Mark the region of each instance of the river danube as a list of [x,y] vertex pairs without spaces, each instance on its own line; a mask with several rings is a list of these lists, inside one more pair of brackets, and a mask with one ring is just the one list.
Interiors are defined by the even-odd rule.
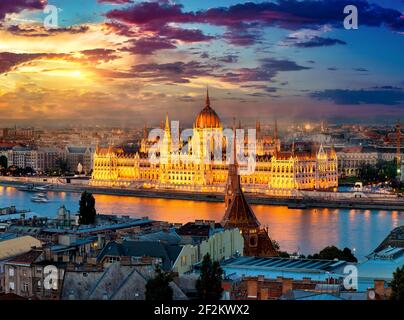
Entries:
[[[304,254],[317,252],[328,245],[333,245],[355,249],[356,256],[361,259],[375,248],[388,234],[393,228],[404,224],[404,212],[395,211],[332,209],[290,209],[282,206],[252,205],[253,210],[263,226],[268,226],[270,235],[273,239],[277,240],[283,250],[290,252],[298,251]],[[213,220],[220,221],[224,212],[224,204],[206,202],[144,198],[121,196],[95,195],[97,212],[103,214],[129,215],[135,217],[147,216],[152,219],[183,223],[197,219]],[[19,191],[14,188],[0,186],[0,208],[14,205],[19,209],[31,209],[37,216],[55,216],[58,208],[63,205],[72,212],[77,212],[80,195],[76,193],[54,192],[48,192],[49,203],[44,204],[31,202],[30,198],[35,194],[28,192]]]

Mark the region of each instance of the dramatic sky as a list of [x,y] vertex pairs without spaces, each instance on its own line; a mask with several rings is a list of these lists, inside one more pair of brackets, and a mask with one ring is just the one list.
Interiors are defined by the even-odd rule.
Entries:
[[[277,119],[293,121],[328,119],[332,121],[367,122],[391,122],[404,117],[404,0],[280,0],[243,2],[239,0],[170,0],[150,1],[126,0],[0,0],[0,125],[24,124],[43,125],[69,124],[106,125],[131,125],[158,124],[166,112],[184,126],[191,124],[196,114],[204,106],[204,95],[208,84],[213,107],[225,122],[236,116],[249,124],[260,118],[263,122]],[[359,30],[346,30],[343,26],[345,5],[356,5],[359,11]],[[57,28],[44,28],[44,21],[48,14],[43,10],[47,4],[59,7]]]

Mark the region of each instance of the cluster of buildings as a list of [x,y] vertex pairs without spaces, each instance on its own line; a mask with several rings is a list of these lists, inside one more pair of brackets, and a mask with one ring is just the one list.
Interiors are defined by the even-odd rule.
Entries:
[[[198,221],[175,225],[147,219],[130,219],[126,217],[106,216],[99,219],[96,226],[67,228],[57,227],[57,221],[50,221],[29,225],[25,223],[11,227],[0,233],[0,299],[89,300],[144,300],[146,282],[154,277],[156,265],[173,274],[171,285],[176,300],[194,299],[197,294],[196,285],[203,256],[208,252],[214,260],[220,261],[224,274],[222,300],[381,300],[390,298],[391,289],[388,285],[396,268],[404,264],[404,227],[392,231],[393,239],[371,253],[366,261],[357,264],[334,260],[315,260],[295,258],[282,258],[275,255],[248,255],[250,249],[245,250],[246,240],[237,228],[227,228],[213,221]],[[345,287],[344,280],[347,275],[346,267],[356,267],[358,276],[356,288],[349,289]]]
[[41,129],[12,127],[14,128],[0,128],[0,156],[7,157],[7,167],[14,166],[23,169],[30,167],[39,174],[45,173],[53,171],[60,172],[75,172],[79,163],[80,163],[83,169],[83,173],[91,174],[93,163],[93,156],[95,148],[98,144],[114,144],[133,143],[132,139],[138,139],[138,134],[137,130],[124,130],[117,128],[47,128]]
[[[103,148],[96,148],[94,155],[94,163],[91,184],[97,186],[123,186],[128,187],[139,186],[147,188],[164,188],[207,192],[212,191],[224,191],[230,159],[225,159],[231,145],[236,143],[225,135],[221,120],[211,106],[209,96],[207,92],[205,106],[197,116],[193,125],[193,135],[186,142],[173,140],[169,121],[167,116],[163,134],[158,152],[161,161],[153,161],[149,155],[150,148],[156,143],[156,139],[143,138],[140,149],[136,152],[128,153],[122,148],[113,147]],[[255,154],[247,155],[248,146],[250,142],[245,138],[243,146],[244,150],[237,149],[237,154],[242,154],[254,157],[254,167],[241,177],[243,188],[247,191],[284,195],[289,195],[295,190],[335,190],[338,186],[338,165],[337,154],[332,147],[326,148],[321,145],[309,145],[307,149],[299,150],[295,149],[293,144],[291,149],[286,151],[281,150],[276,126],[274,136],[270,137],[262,135],[260,123],[256,124],[256,143]],[[223,161],[210,161],[214,158],[216,145],[215,139],[221,143],[219,153]],[[178,159],[178,155],[186,148],[187,157]],[[173,150],[172,145],[178,145],[180,150]],[[243,164],[245,168],[251,164]],[[207,142],[201,141],[208,138]]]
[[[387,299],[390,294],[389,282],[396,267],[402,266],[404,262],[404,227],[396,228],[368,258],[364,263],[350,264],[344,261],[328,260],[315,260],[280,257],[266,228],[262,228],[252,209],[246,201],[241,185],[237,161],[229,166],[227,179],[224,215],[221,222],[198,220],[181,225],[144,218],[134,219],[127,216],[98,215],[95,224],[86,226],[78,224],[78,217],[62,206],[55,218],[21,217],[0,222],[0,299],[131,300],[145,300],[146,282],[155,276],[155,269],[158,264],[162,270],[173,273],[172,287],[174,300],[194,299],[197,295],[196,286],[202,259],[207,254],[220,263],[224,272],[223,287],[223,299],[257,299],[261,300],[278,299],[310,300],[315,299],[353,299],[357,300],[376,299]],[[358,269],[358,288],[348,289],[344,286],[345,268],[350,265]]]
[[[96,186],[166,189],[207,192],[224,192],[229,163],[228,150],[233,143],[227,135],[221,119],[212,107],[207,93],[205,105],[193,122],[193,136],[186,141],[176,141],[168,118],[161,124],[162,136],[158,138],[150,138],[148,129],[133,128],[129,129],[115,128],[51,128],[38,130],[33,128],[0,128],[0,155],[7,158],[9,167],[31,168],[38,173],[76,171],[79,162],[84,173],[91,177],[91,185]],[[260,121],[255,121],[256,137],[254,165],[253,170],[246,170],[240,178],[245,191],[264,193],[274,195],[289,195],[298,190],[336,190],[339,178],[356,177],[364,164],[374,166],[381,161],[401,161],[404,150],[404,135],[399,124],[393,128],[382,125],[329,125],[325,122],[314,124],[306,123],[285,125],[279,134],[277,120],[273,126],[262,126]],[[245,133],[244,142],[238,148],[237,153],[248,158],[250,154],[248,150],[252,143]],[[149,154],[151,149],[163,141],[167,147],[158,149],[157,155],[162,161],[153,161]],[[213,158],[217,140],[221,143],[219,153],[222,157],[222,161],[205,161]],[[197,137],[211,137],[207,148],[202,147],[201,142]],[[183,153],[188,156],[177,161],[178,155]],[[404,182],[404,162],[400,171]],[[250,163],[240,165],[245,169],[249,169]],[[196,157],[199,161],[187,161]],[[178,150],[170,147],[178,145]]]
[[64,171],[75,171],[80,163],[84,173],[90,173],[93,165],[93,150],[91,147],[75,146],[66,146],[63,150],[55,147],[34,147],[17,145],[2,153],[7,157],[8,167],[13,166],[24,169],[27,168],[32,168],[35,172],[40,173],[50,172],[59,170]]

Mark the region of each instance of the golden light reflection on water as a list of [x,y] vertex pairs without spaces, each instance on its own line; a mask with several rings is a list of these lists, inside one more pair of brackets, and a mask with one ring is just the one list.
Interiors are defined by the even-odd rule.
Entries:
[[[336,245],[340,247],[355,247],[358,255],[366,255],[382,241],[392,229],[404,223],[404,213],[396,211],[333,209],[320,208],[312,209],[291,209],[281,206],[251,205],[262,226],[268,226],[271,237],[279,242],[282,250],[292,252],[298,250],[305,254],[316,252],[328,245]],[[220,221],[224,213],[224,203],[148,198],[125,197],[105,195],[95,195],[97,212],[104,214],[110,214],[129,215],[135,217],[147,216],[152,219],[183,223],[199,219]],[[54,192],[47,192],[51,203],[43,204],[32,203],[30,199],[33,193],[19,191],[14,188],[7,187],[0,187],[0,208],[11,205],[16,205],[18,209],[32,209],[36,213],[40,215],[54,216],[59,206],[64,205],[73,212],[78,211],[78,203],[80,195],[76,193]]]
[[[315,247],[322,243],[329,244],[337,244],[339,236],[333,226],[338,219],[338,210],[322,209],[309,210],[295,209],[289,209],[283,206],[251,205],[262,226],[268,226],[271,237],[278,240],[283,250],[296,251],[306,246]],[[119,198],[119,206],[115,206],[116,202],[113,196],[101,195],[96,195],[97,210],[104,213],[127,214],[135,216],[147,216],[153,219],[184,223],[198,219],[221,221],[224,212],[224,204],[192,201],[159,199],[139,198],[123,197]],[[297,245],[303,237],[306,242]]]

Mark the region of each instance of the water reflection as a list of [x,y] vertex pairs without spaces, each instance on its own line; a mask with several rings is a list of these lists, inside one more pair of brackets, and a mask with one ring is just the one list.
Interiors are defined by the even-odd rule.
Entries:
[[[281,249],[291,252],[299,250],[304,254],[314,253],[328,245],[335,245],[342,247],[356,248],[356,254],[362,258],[377,246],[393,228],[404,224],[404,212],[393,211],[361,210],[319,209],[290,209],[280,206],[253,205],[254,212],[263,226],[269,226],[270,235],[279,242]],[[95,195],[97,211],[106,214],[123,214],[138,217],[146,216],[155,219],[181,223],[198,219],[213,220],[220,221],[224,212],[224,203],[214,203],[190,201],[111,196],[107,195]],[[16,205],[18,209],[30,209],[40,216],[54,216],[59,206],[63,204],[74,213],[78,210],[79,193],[62,193],[48,192],[50,202],[46,204],[33,203],[29,200],[33,193],[21,192],[11,187],[0,187],[0,207]]]

